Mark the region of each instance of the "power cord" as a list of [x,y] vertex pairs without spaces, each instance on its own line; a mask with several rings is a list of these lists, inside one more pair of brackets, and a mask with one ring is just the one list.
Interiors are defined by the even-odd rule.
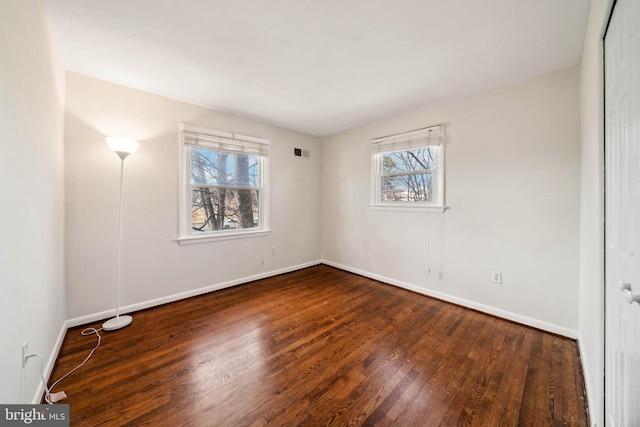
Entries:
[[81,332],[81,335],[86,336],[93,334],[95,334],[97,338],[97,343],[96,345],[82,362],[70,371],[56,381],[49,387],[47,386],[47,382],[44,377],[44,359],[39,353],[32,353],[25,356],[26,360],[32,357],[38,357],[40,360],[41,379],[45,390],[45,401],[50,404],[52,404],[66,397],[65,392],[56,393],[52,393],[53,388],[64,379],[84,365],[94,353],[101,344],[101,335],[98,333],[103,329],[87,328]]

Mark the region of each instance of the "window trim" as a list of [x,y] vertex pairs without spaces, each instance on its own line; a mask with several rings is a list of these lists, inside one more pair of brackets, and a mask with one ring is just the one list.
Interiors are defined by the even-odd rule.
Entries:
[[[370,207],[374,210],[443,213],[447,208],[445,202],[445,158],[444,125],[437,125],[429,127],[378,138],[371,139],[371,200]],[[382,158],[384,153],[406,151],[413,149],[423,148],[437,146],[435,174],[431,174],[435,177],[434,202],[383,202],[381,198]],[[405,175],[413,172],[409,172],[398,175]]]
[[[180,245],[186,245],[265,236],[271,232],[269,225],[269,190],[268,155],[270,140],[228,132],[194,126],[184,123],[179,123],[179,171],[178,236],[177,240]],[[210,149],[240,153],[249,150],[246,154],[256,154],[259,160],[260,178],[260,205],[259,226],[254,228],[221,230],[196,233],[192,233],[190,212],[192,204],[191,166],[192,168],[191,147],[199,147]],[[237,147],[237,150],[222,150],[213,146],[207,146],[207,140],[215,144],[219,143]],[[185,143],[187,138],[193,139],[199,137],[203,139],[204,143]]]

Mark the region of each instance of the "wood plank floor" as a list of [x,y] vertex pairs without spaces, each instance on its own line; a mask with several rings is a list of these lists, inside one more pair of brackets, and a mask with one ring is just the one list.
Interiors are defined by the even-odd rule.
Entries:
[[[437,300],[326,266],[318,266],[134,313],[133,325],[115,332],[102,332],[102,344],[87,364],[59,384],[54,391],[66,391],[73,426],[183,426],[375,426],[516,426],[588,426],[582,375],[574,341]],[[82,361],[95,344],[96,336],[81,336],[82,327],[68,330],[51,380],[55,380]]]

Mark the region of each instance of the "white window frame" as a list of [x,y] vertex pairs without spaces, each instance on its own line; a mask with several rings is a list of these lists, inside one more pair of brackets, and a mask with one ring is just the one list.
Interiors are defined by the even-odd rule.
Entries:
[[[269,224],[269,206],[268,157],[270,141],[266,139],[189,125],[185,123],[180,123],[179,128],[180,139],[179,146],[179,235],[177,240],[179,244],[184,245],[264,236],[270,233]],[[192,188],[191,180],[192,166],[191,147],[199,147],[228,152],[254,154],[258,155],[260,174],[259,223],[257,227],[244,229],[234,229],[203,232],[196,232],[191,228]]]
[[[429,127],[383,137],[376,138],[371,140],[371,207],[375,210],[387,210],[441,213],[445,211],[445,158],[444,125],[437,125]],[[382,158],[385,153],[405,151],[429,147],[433,147],[437,150],[435,170],[429,170],[432,174],[433,185],[432,189],[433,193],[432,201],[428,202],[388,202],[382,201],[381,179],[383,175],[382,168]]]

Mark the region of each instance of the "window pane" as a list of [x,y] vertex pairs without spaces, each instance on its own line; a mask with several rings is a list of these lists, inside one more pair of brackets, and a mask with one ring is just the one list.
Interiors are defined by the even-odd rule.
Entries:
[[412,150],[384,153],[382,159],[382,174],[388,174],[417,171],[422,170],[430,170],[435,168],[435,155],[436,151],[435,147],[427,147]]
[[417,174],[399,175],[388,177],[381,177],[381,202],[431,202],[433,197],[432,188],[432,174],[426,173],[424,174]]
[[251,189],[245,190],[218,188],[194,188],[192,192],[192,231],[210,231],[234,229],[244,229],[259,227],[259,191]]
[[198,147],[193,147],[191,150],[192,159],[191,184],[202,184],[259,187],[259,169],[258,156],[238,153],[231,153],[219,151]]

